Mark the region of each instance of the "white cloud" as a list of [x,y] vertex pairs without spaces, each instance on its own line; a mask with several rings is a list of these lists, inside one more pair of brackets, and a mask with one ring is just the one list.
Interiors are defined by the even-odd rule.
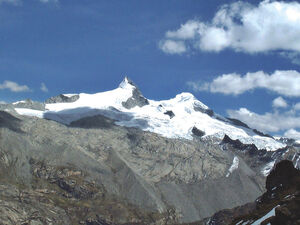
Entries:
[[202,28],[199,26],[203,26],[202,25],[196,21],[190,20],[185,24],[181,25],[181,26],[178,30],[174,31],[168,31],[166,32],[166,36],[167,38],[182,39],[193,39],[197,33],[198,30]]
[[[23,1],[21,0],[0,0],[0,6],[3,2],[4,3],[15,5],[17,6],[22,5]],[[60,1],[58,0],[38,0],[39,2],[46,3],[52,3],[50,2],[54,3],[58,3]]]
[[293,106],[293,108],[294,110],[299,111],[300,111],[300,102],[299,102],[297,103]]
[[243,76],[239,74],[234,73],[228,74],[224,74],[214,79],[212,82],[208,83],[192,82],[194,81],[187,82],[187,85],[191,87],[195,91],[201,91],[205,90],[214,93],[222,93],[228,95],[238,95],[243,93],[247,91],[253,90],[259,88],[263,88],[277,93],[285,96],[294,97],[300,97],[300,73],[294,70],[280,71],[278,70],[271,74],[268,74],[262,71],[252,73],[248,73]]
[[[191,47],[191,49],[198,49],[204,51],[211,51],[218,52],[230,47],[235,51],[241,51],[249,53],[265,52],[270,51],[277,50],[293,52],[300,52],[300,44],[299,40],[300,34],[300,3],[296,2],[289,2],[264,0],[256,6],[240,1],[235,3],[223,5],[217,12],[214,17],[210,22],[205,22],[197,20],[189,20],[178,29],[173,31],[167,31],[163,42],[170,41],[183,41],[185,45]],[[164,51],[170,54],[179,54],[186,51],[168,51],[168,48],[160,48]]]
[[0,85],[0,90],[3,89],[8,89],[13,92],[22,92],[31,91],[29,87],[25,85],[20,85],[15,82],[11,81],[5,81],[1,84]]
[[160,49],[162,49],[165,53],[172,54],[181,54],[187,51],[186,47],[183,41],[178,41],[168,40],[164,40],[166,41],[161,41],[159,45]]
[[14,5],[20,5],[22,3],[21,0],[0,0],[0,6],[2,3],[6,3]]
[[43,3],[48,3],[53,2],[54,3],[58,3],[58,0],[38,0]]
[[284,134],[285,137],[292,138],[296,140],[300,140],[300,132],[296,131],[298,130],[292,129],[288,129],[290,130],[287,130]]
[[259,114],[252,112],[245,108],[241,108],[238,110],[227,110],[227,115],[228,113],[229,117],[238,119],[242,121],[251,127],[266,132],[274,132],[283,131],[289,129],[293,129],[300,128],[300,116],[289,111],[285,112],[286,113],[279,114],[278,112],[270,113],[268,112],[264,114]]
[[48,89],[44,83],[41,83],[41,88],[40,86],[41,91],[46,92],[48,92]]
[[280,55],[281,56],[290,60],[291,60],[292,63],[298,65],[300,65],[300,52],[281,52]]
[[6,102],[4,101],[0,101],[0,104],[6,104]]
[[276,98],[275,98],[272,103],[272,106],[275,108],[284,108],[288,107],[288,105],[286,101],[280,96]]

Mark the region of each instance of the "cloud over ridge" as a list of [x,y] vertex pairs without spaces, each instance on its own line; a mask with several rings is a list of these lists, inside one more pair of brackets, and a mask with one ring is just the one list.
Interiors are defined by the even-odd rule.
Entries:
[[271,74],[260,71],[252,73],[248,73],[243,76],[239,74],[235,73],[225,74],[217,77],[210,82],[203,83],[191,81],[186,83],[195,91],[208,91],[214,93],[221,93],[227,95],[239,95],[251,90],[255,89],[260,88],[266,89],[285,96],[294,97],[300,97],[300,72],[293,70],[278,70]]
[[244,122],[251,127],[255,128],[261,131],[268,132],[280,132],[278,131],[293,129],[300,128],[300,115],[295,113],[291,111],[287,111],[283,113],[273,112],[267,112],[263,114],[258,114],[249,110],[246,108],[241,108],[238,110],[227,110],[227,113],[229,117],[238,119]]

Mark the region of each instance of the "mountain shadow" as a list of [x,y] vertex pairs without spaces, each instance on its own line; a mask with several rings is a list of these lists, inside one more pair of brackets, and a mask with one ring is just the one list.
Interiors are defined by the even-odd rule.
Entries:
[[3,111],[0,111],[0,128],[6,128],[19,133],[23,133],[23,132],[20,128],[20,126],[21,120],[15,117],[7,112]]

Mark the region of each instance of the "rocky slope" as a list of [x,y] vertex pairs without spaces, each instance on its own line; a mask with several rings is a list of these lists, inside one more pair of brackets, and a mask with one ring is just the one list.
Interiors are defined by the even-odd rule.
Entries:
[[[7,221],[15,221],[28,220],[32,212],[37,212],[42,224],[50,224],[50,221],[57,221],[53,224],[68,224],[62,221],[71,221],[69,224],[77,224],[81,221],[85,221],[98,215],[107,221],[119,224],[136,222],[148,224],[159,224],[160,220],[167,220],[171,223],[196,221],[206,217],[221,209],[236,206],[253,200],[263,192],[262,179],[259,174],[252,169],[239,157],[239,166],[228,175],[234,156],[233,152],[222,150],[221,146],[212,144],[198,140],[191,141],[187,140],[167,139],[153,133],[140,131],[134,128],[127,128],[114,125],[113,121],[102,116],[98,116],[77,121],[67,126],[52,121],[31,117],[25,117],[1,111],[0,117],[1,124],[0,133],[1,187],[0,198],[3,203],[1,207]],[[17,198],[20,194],[24,196],[24,203]],[[243,190],[247,186],[247,193]],[[72,222],[73,217],[77,222]]]
[[[219,116],[206,106],[189,95],[181,95],[170,101],[153,102],[144,98],[131,81],[125,80],[117,90],[104,95],[115,96],[113,108],[111,100],[105,103],[97,101],[97,108],[82,107],[80,100],[97,100],[103,93],[96,94],[91,96],[86,94],[58,96],[50,99],[47,104],[25,101],[1,106],[0,121],[0,223],[7,224],[172,224],[189,223],[209,217],[220,210],[235,207],[253,201],[265,191],[264,184],[266,176],[276,162],[282,159],[291,159],[295,165],[299,166],[299,148],[295,146],[287,146],[263,134],[259,134],[236,120],[229,120]],[[258,148],[254,143],[267,143],[272,147],[279,146],[283,148],[270,150]],[[241,140],[237,140],[234,132],[224,136],[224,132],[228,132],[233,130],[242,135]],[[192,119],[202,119],[196,123],[186,123],[186,116]],[[161,133],[167,129],[172,135],[167,137]],[[155,112],[153,119],[146,113]],[[183,129],[175,126],[188,125]],[[219,132],[207,134],[213,130]],[[120,91],[123,95],[119,99]]]
[[[300,170],[294,168],[293,163],[287,160],[283,160],[277,164],[268,176],[266,180],[266,192],[254,202],[229,210],[224,210],[215,214],[215,215],[207,220],[206,224],[211,225],[226,225],[230,224],[234,225],[237,224],[252,225],[250,224],[259,225],[259,224],[264,225],[268,224],[275,225],[295,225],[300,224]],[[201,222],[197,224],[205,224]]]

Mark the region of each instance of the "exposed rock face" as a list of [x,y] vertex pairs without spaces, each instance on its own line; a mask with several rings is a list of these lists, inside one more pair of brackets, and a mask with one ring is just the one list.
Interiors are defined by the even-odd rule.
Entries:
[[[237,119],[231,118],[227,118],[231,123],[237,126],[244,127],[250,129],[251,129],[248,125]],[[267,134],[266,134],[255,129],[252,129],[253,132],[260,136],[264,137],[268,137],[273,139],[273,137],[271,135]]]
[[192,129],[192,133],[196,136],[201,137],[205,135],[205,132],[198,129],[199,128],[193,127]]
[[[44,190],[42,194],[52,205],[43,208],[58,207],[62,215],[67,217],[71,224],[100,224],[102,220],[109,224],[174,224],[182,222],[193,222],[209,216],[221,209],[234,207],[256,199],[264,190],[262,186],[263,178],[257,175],[257,171],[248,165],[243,156],[239,157],[239,165],[227,178],[226,175],[231,167],[236,152],[232,149],[223,150],[222,146],[197,139],[192,141],[180,139],[168,139],[156,134],[142,131],[138,129],[116,126],[113,121],[103,116],[96,116],[82,119],[67,126],[48,120],[9,114],[3,111],[0,115],[0,132],[0,181],[7,187],[11,185],[18,189],[22,184],[22,189],[34,194]],[[51,217],[50,211],[44,210],[48,213],[42,215],[43,220],[53,220],[60,217]],[[0,199],[4,199],[6,194],[0,191]],[[28,207],[33,211],[35,206],[30,203]]]
[[71,95],[69,96],[61,94],[60,95],[53,97],[50,98],[45,101],[46,104],[57,103],[69,103],[77,101],[79,99],[79,95]]
[[169,110],[163,113],[167,115],[172,119],[175,115],[174,112]]
[[31,190],[19,188],[15,185],[1,184],[0,187],[0,223],[9,225],[12,224],[24,224],[33,225],[56,224],[61,225],[68,224],[72,224],[65,210],[55,205],[47,195],[41,190]]
[[259,151],[257,147],[253,144],[244,144],[240,141],[238,139],[236,140],[232,140],[229,136],[225,135],[221,143],[222,144],[230,144],[232,147],[241,151],[247,151],[253,154],[260,152],[260,153],[264,151],[261,150]]
[[241,143],[238,139],[233,141],[229,136],[225,135],[221,143],[224,150],[228,150],[233,151],[237,154],[243,157],[243,158],[247,163],[250,167],[259,173],[261,173],[265,176],[267,176],[273,167],[276,163],[282,160],[291,160],[296,168],[300,169],[300,152],[298,146],[291,146],[279,149],[275,151],[258,150],[254,144],[245,144]]
[[13,116],[9,113],[4,111],[0,111],[0,128],[7,128],[9,129],[17,132],[21,132],[20,128],[21,120]]
[[226,118],[229,120],[235,125],[247,128],[249,128],[249,126],[241,121],[237,119],[231,118]]
[[194,110],[197,111],[208,114],[209,116],[213,116],[214,114],[213,110],[208,108],[207,109],[197,105],[194,105]]
[[144,97],[136,85],[127,77],[126,76],[123,82],[127,82],[134,87],[132,93],[132,97],[129,98],[126,102],[122,102],[122,104],[125,108],[130,109],[136,107],[136,106],[141,107],[149,104],[148,100]]
[[37,110],[41,110],[44,111],[45,109],[45,104],[28,99],[24,101],[21,101],[14,103],[13,104],[15,108],[25,108]]
[[[256,221],[260,221],[259,224],[284,225],[291,225],[300,224],[300,171],[294,168],[293,163],[287,160],[283,160],[276,165],[267,178],[266,185],[267,191],[253,203],[248,204],[228,210],[223,210],[217,213],[207,221],[207,225],[247,224],[251,224]],[[273,214],[269,213],[273,210]]]
[[[183,222],[192,222],[211,215],[221,209],[233,207],[255,199],[264,191],[261,184],[264,180],[260,175],[261,166],[270,160],[279,159],[285,157],[292,158],[295,164],[298,158],[297,151],[292,148],[281,149],[274,152],[259,151],[251,145],[245,145],[238,141],[225,136],[221,145],[205,142],[200,139],[192,141],[176,139],[167,139],[155,134],[132,128],[125,128],[114,125],[114,121],[100,115],[81,119],[73,122],[68,126],[62,125],[52,121],[34,118],[23,117],[5,112],[0,113],[0,180],[7,190],[11,185],[19,191],[22,184],[22,189],[34,196],[41,194],[48,201],[50,205],[35,206],[33,199],[24,215],[18,211],[18,206],[13,203],[12,209],[23,220],[28,220],[30,213],[38,207],[45,207],[37,209],[46,213],[38,214],[42,225],[49,219],[57,224],[68,224],[47,213],[46,208],[57,207],[62,218],[66,217],[70,224],[143,224],[171,224]],[[226,177],[232,165],[233,157],[239,157],[238,167]],[[14,214],[8,213],[5,218],[20,218]],[[0,199],[5,199],[7,194],[0,192]],[[286,214],[288,210],[282,209],[281,213]],[[250,209],[246,207],[243,212]]]
[[292,161],[284,160],[280,162],[279,162],[270,173],[267,178],[266,182],[266,186],[267,192],[272,192],[272,189],[276,187],[277,188],[287,189],[288,188],[293,185],[297,185],[300,187],[300,182],[297,184],[296,181],[299,181],[300,177],[300,171],[294,168]]

